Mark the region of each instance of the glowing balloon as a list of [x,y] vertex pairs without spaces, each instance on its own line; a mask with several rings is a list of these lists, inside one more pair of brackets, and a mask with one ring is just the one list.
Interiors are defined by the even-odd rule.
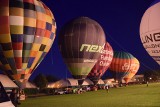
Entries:
[[88,75],[88,78],[96,85],[97,84],[99,80],[103,75],[106,71],[110,65],[112,61],[113,55],[113,50],[109,43],[107,41],[106,43],[103,49],[102,48],[101,54],[97,62],[94,66],[91,71]]
[[5,73],[6,74],[10,76],[16,80],[19,81],[27,80],[30,76],[31,74],[34,70],[39,64],[46,55],[50,49],[55,38],[56,23],[51,11],[50,11],[48,7],[39,0],[0,0],[0,67]]
[[156,0],[146,11],[143,16],[141,21],[140,28],[140,35],[142,43],[144,47],[150,56],[160,65],[160,0]]
[[79,80],[79,84],[83,84],[81,80],[85,79],[88,74],[91,70],[97,61],[98,57],[99,59],[101,48],[102,50],[104,43],[105,45],[105,35],[103,30],[101,26],[95,21],[87,17],[80,17],[76,19],[74,19],[72,20],[65,25],[63,27],[60,32],[59,37],[59,47],[62,54],[64,60],[67,66],[73,77],[74,78]]
[[140,66],[140,65],[139,61],[135,58],[133,58],[133,61],[130,67],[129,72],[124,78],[125,82],[128,83],[129,81],[130,80],[131,80],[136,73],[137,73]]
[[130,53],[118,51],[115,51],[114,54],[112,62],[109,68],[110,71],[113,75],[116,80],[121,81],[123,77],[127,75],[131,69],[132,64],[134,64],[134,59],[133,55],[130,54]]

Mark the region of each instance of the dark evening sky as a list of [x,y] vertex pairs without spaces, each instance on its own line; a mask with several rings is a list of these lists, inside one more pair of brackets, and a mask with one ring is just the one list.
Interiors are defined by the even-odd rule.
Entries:
[[76,17],[82,16],[86,16],[91,18],[95,20],[102,26],[104,30],[106,35],[106,39],[111,45],[113,49],[113,50],[120,51],[125,51],[130,53],[137,58],[140,62],[141,68],[140,66],[139,73],[140,73],[145,70],[160,69],[160,67],[148,54],[143,47],[140,39],[139,32],[139,27],[142,16],[146,9],[150,6],[153,1],[154,0],[42,0],[51,10],[53,12],[57,25],[57,34],[56,39],[52,47],[52,48],[46,57],[35,71],[32,76],[32,78],[36,76],[39,73],[43,73],[49,75],[53,75],[58,77],[61,78],[71,77],[70,72],[68,71],[66,66],[63,61],[57,45],[58,41],[58,35],[59,31],[64,24],[68,21]]

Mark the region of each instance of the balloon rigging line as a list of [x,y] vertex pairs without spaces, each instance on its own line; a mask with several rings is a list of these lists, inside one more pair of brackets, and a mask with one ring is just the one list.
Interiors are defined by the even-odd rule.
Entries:
[[[54,4],[53,1],[49,1],[51,2],[48,4],[51,10],[52,9],[54,8],[52,8]],[[53,57],[52,54],[53,56],[52,48],[51,49],[51,60],[53,65]],[[67,74],[67,71],[68,69],[66,68],[65,73],[66,79],[65,77],[66,81],[68,76]]]
[[67,88],[69,84],[68,85],[69,80],[67,80],[68,75],[67,74],[67,69],[65,70],[66,76],[66,78],[65,78],[67,82]]
[[51,60],[53,66],[53,57],[52,46],[51,48]]
[[[121,43],[120,45],[113,37],[112,38],[108,32],[106,32],[107,36],[113,40],[123,51],[127,51],[122,45],[121,47]],[[143,66],[151,70],[152,71],[153,71],[150,67],[146,65],[141,61],[139,61]]]
[[128,52],[125,48],[124,49],[122,45],[121,47],[121,43],[120,45],[114,38],[113,39],[107,31],[106,33],[109,38],[111,38],[111,40],[112,40],[124,51]]
[[[105,32],[110,39],[111,37],[111,41],[112,39],[114,43],[115,42],[119,48],[120,47],[123,51],[129,52],[122,46],[121,47],[121,43],[120,45],[113,37],[112,38],[108,32]],[[152,71],[153,71],[150,67],[146,65],[141,61],[139,61],[143,66],[151,70]],[[52,9],[52,4],[54,4],[52,0],[50,4],[49,4]]]

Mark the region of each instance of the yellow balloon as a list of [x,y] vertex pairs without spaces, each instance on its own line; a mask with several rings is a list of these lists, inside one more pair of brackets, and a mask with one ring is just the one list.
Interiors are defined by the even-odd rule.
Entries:
[[6,74],[11,77],[15,80],[21,82],[28,79],[32,73],[40,63],[46,55],[50,49],[52,45],[55,38],[56,26],[55,20],[53,15],[49,8],[39,0],[0,0],[0,69]]

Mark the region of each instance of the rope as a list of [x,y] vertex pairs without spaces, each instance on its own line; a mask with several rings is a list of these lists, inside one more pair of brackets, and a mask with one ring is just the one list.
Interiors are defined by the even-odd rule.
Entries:
[[51,48],[51,62],[53,66],[53,57],[52,46]]
[[[117,45],[118,46],[124,51],[128,52],[122,45],[121,47],[121,43],[120,45],[113,37],[112,38],[108,32],[106,32],[107,36],[113,40]],[[145,67],[152,71],[153,71],[150,67],[146,65],[141,61],[139,61],[140,63],[141,64]]]

